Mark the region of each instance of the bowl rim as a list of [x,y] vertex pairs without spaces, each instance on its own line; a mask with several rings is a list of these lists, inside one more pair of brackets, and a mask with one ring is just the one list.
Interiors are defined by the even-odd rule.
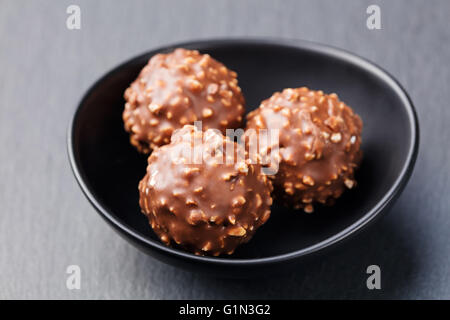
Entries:
[[[69,125],[67,136],[67,147],[69,160],[72,171],[83,193],[99,214],[116,229],[130,236],[142,244],[148,246],[157,251],[194,262],[226,266],[249,266],[264,265],[285,262],[316,253],[321,250],[334,246],[359,232],[382,213],[387,206],[397,199],[407,183],[411,175],[417,158],[420,138],[418,117],[412,101],[406,91],[392,75],[376,64],[346,50],[323,44],[304,40],[280,38],[219,38],[185,41],[164,45],[133,57],[114,67],[92,84],[79,101]],[[406,159],[398,176],[393,184],[378,203],[369,210],[359,219],[341,231],[319,242],[299,250],[268,257],[244,259],[235,259],[205,256],[199,256],[169,247],[140,233],[117,219],[112,212],[102,204],[94,195],[76,156],[74,142],[75,128],[80,111],[88,97],[102,82],[113,74],[118,72],[132,62],[162,51],[167,51],[179,47],[194,47],[200,50],[207,48],[230,45],[260,45],[273,46],[304,50],[334,58],[364,70],[378,78],[398,95],[407,114],[410,128],[410,145]]]

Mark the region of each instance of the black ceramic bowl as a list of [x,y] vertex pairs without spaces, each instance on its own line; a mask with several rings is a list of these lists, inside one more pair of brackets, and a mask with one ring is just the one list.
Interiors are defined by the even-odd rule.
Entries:
[[[413,105],[404,90],[392,77],[375,65],[350,53],[326,46],[300,41],[270,40],[214,40],[177,44],[153,50],[128,61],[109,72],[94,84],[81,100],[73,119],[68,136],[68,146],[70,161],[76,178],[84,193],[103,218],[128,240],[151,255],[171,264],[205,272],[233,275],[243,275],[276,270],[342,241],[363,228],[380,216],[401,192],[411,174],[417,154],[419,137],[418,123]],[[304,86],[330,93],[334,92],[360,115],[364,123],[362,148],[364,152],[363,162],[357,174],[358,187],[345,193],[333,207],[324,207],[309,215],[286,207],[273,206],[271,217],[248,244],[242,245],[232,256],[216,257],[202,257],[163,245],[156,237],[138,205],[138,182],[144,176],[146,168],[146,157],[141,155],[130,145],[128,135],[124,130],[121,116],[124,106],[123,93],[152,55],[161,52],[168,52],[177,47],[196,49],[207,53],[238,73],[238,80],[247,101],[247,112],[259,106],[260,102],[283,88]]]

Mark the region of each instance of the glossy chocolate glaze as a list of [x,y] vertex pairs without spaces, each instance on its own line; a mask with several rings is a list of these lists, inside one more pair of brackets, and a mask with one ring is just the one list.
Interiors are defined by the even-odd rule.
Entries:
[[[247,131],[246,138],[249,139],[251,131],[257,132],[261,129],[279,129],[279,154],[278,161],[279,169],[277,175],[269,176],[273,181],[275,191],[274,195],[284,203],[298,208],[302,208],[309,213],[313,211],[313,203],[317,202],[330,204],[343,193],[346,188],[352,189],[356,184],[354,177],[354,171],[359,165],[362,155],[360,148],[361,141],[362,121],[352,110],[349,106],[339,100],[336,94],[327,95],[320,91],[314,91],[304,87],[293,89],[286,89],[281,92],[277,92],[268,99],[262,102],[259,108],[248,114],[247,119]],[[262,148],[271,147],[263,144]]]
[[224,134],[227,128],[233,129],[240,127],[244,111],[245,100],[238,85],[236,73],[228,69],[221,63],[212,58],[207,54],[201,54],[197,51],[187,50],[180,48],[169,54],[158,54],[152,57],[136,79],[124,93],[124,97],[126,101],[123,117],[125,128],[130,134],[130,141],[140,152],[147,153],[156,147],[169,143],[174,130],[186,124],[192,124],[196,121],[202,121],[203,129],[214,128],[220,129]]
[[147,173],[139,184],[141,210],[148,218],[151,226],[162,241],[167,244],[175,243],[188,250],[201,255],[209,255],[232,254],[237,246],[249,240],[260,226],[266,222],[270,215],[272,185],[270,180],[261,172],[261,166],[250,164],[242,147],[224,136],[217,130],[208,130],[204,133],[190,125],[186,125],[172,136],[170,144],[155,149],[148,159]]

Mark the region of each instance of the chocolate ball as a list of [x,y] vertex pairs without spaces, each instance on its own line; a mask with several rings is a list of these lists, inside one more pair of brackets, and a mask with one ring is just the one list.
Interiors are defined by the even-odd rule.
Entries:
[[210,255],[231,254],[237,246],[248,241],[259,227],[266,222],[270,215],[271,195],[272,187],[271,182],[261,171],[260,164],[251,165],[245,157],[244,148],[224,136],[217,130],[210,129],[202,132],[189,124],[174,132],[170,143],[154,150],[148,160],[147,174],[139,183],[140,205],[143,213],[147,216],[154,231],[163,242],[168,245],[174,243],[198,255]]
[[124,93],[124,97],[126,101],[123,117],[125,128],[130,134],[130,141],[140,152],[147,153],[156,147],[169,143],[173,131],[187,124],[192,124],[196,121],[202,121],[203,129],[216,128],[224,133],[227,128],[238,128],[241,124],[244,111],[244,98],[238,85],[237,74],[230,70],[207,54],[201,54],[197,51],[188,50],[179,48],[169,54],[158,54],[152,57],[140,73],[138,77]]
[[[286,89],[281,92],[277,92],[268,99],[262,102],[259,108],[248,114],[246,138],[256,135],[263,129],[279,129],[279,135],[278,156],[271,159],[277,159],[278,171],[275,175],[269,176],[273,181],[275,198],[285,204],[304,209],[308,213],[313,212],[313,203],[318,202],[324,204],[332,204],[336,198],[340,197],[344,190],[353,188],[356,184],[354,173],[360,162],[362,155],[360,148],[361,141],[362,121],[345,103],[339,100],[336,94],[325,94],[321,91],[314,91],[304,87],[293,89]],[[270,147],[275,150],[274,146],[269,146],[263,142],[260,146],[264,149]]]

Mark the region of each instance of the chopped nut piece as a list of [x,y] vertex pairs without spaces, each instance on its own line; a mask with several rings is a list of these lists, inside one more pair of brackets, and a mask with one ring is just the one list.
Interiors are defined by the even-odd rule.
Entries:
[[266,210],[261,218],[261,220],[264,224],[267,221],[270,216],[270,212],[271,214],[270,210]]
[[262,199],[260,195],[258,194],[257,193],[255,197],[256,201],[256,208],[257,208],[261,207],[262,203]]
[[305,160],[309,161],[315,159],[315,154],[313,153],[305,153]]
[[246,202],[245,198],[243,196],[239,196],[235,198],[232,201],[232,207],[236,207],[244,205]]
[[152,103],[148,105],[149,110],[153,113],[156,113],[160,111],[162,107],[163,106],[153,103]]
[[222,98],[221,101],[221,102],[225,107],[229,107],[231,106],[231,102],[228,100]]
[[228,230],[228,235],[235,236],[244,236],[246,234],[246,230],[242,227],[241,226],[237,226],[237,227],[232,228]]
[[214,114],[213,113],[212,109],[208,108],[204,108],[202,114],[204,118],[206,118],[210,117]]
[[197,187],[199,188],[195,188],[194,191],[196,193],[201,193],[203,191],[203,187]]
[[307,185],[312,186],[314,186],[314,182],[315,183],[313,179],[309,176],[305,175],[306,176],[303,176],[302,182]]
[[334,133],[331,135],[331,139],[330,140],[335,143],[337,143],[341,141],[342,137],[340,133]]
[[244,161],[242,161],[238,163],[237,166],[236,166],[239,173],[247,174],[248,172],[249,167],[248,166]]
[[345,179],[347,180],[344,180],[344,183],[348,189],[352,189],[354,186],[354,181],[349,179]]
[[331,136],[330,135],[328,132],[324,131],[323,130],[322,135],[325,139],[327,139]]
[[212,243],[208,241],[202,248],[203,251],[207,251],[211,250],[212,246]]
[[292,188],[288,187],[289,188],[285,188],[285,192],[290,195],[293,195],[294,194],[294,190]]

